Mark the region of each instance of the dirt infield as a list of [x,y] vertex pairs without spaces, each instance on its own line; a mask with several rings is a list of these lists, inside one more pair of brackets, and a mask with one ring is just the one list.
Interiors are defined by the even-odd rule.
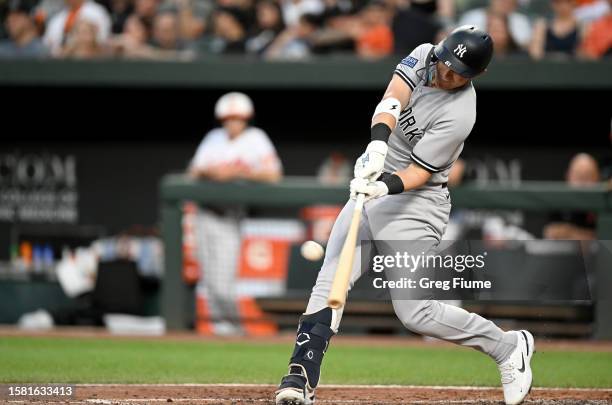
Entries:
[[[34,402],[39,403],[89,404],[142,404],[169,403],[192,404],[271,404],[275,387],[271,385],[225,384],[216,385],[208,384],[163,385],[77,385],[75,397],[70,399],[30,399],[24,402],[16,398],[8,403]],[[473,404],[499,404],[502,399],[501,390],[497,388],[481,387],[427,387],[405,386],[338,386],[328,385],[320,388],[317,394],[317,403],[328,404],[443,404],[450,403]],[[612,389],[554,389],[534,388],[525,403],[552,404],[612,404]]]

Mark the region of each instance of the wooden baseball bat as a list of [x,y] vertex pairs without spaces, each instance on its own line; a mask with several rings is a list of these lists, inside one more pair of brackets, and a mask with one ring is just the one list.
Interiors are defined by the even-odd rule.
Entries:
[[365,198],[365,194],[358,194],[355,202],[353,214],[348,232],[338,260],[337,268],[328,298],[328,304],[331,308],[336,309],[342,308],[345,304],[347,296],[350,277],[352,271],[358,233],[359,225],[362,213]]

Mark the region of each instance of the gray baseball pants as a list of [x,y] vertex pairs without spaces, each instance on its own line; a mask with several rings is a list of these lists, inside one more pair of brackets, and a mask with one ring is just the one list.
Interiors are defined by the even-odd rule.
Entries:
[[[358,240],[348,291],[366,270],[361,268],[361,254],[371,255],[372,244],[358,241],[386,241],[392,240],[413,241],[430,241],[433,247],[438,245],[444,233],[451,209],[450,197],[446,188],[428,189],[387,196],[372,200],[365,204],[359,228]],[[479,350],[489,355],[499,364],[505,360],[515,348],[517,343],[515,335],[504,331],[490,321],[478,315],[457,307],[426,297],[411,299],[398,299],[391,290],[394,311],[406,328],[416,333],[441,339]],[[306,314],[310,314],[325,308],[337,265],[338,258],[348,230],[353,211],[354,201],[349,200],[336,220],[327,245],[325,258],[308,303]],[[337,320],[331,328],[337,330],[342,314],[339,310]],[[375,246],[379,254],[387,254],[381,246]],[[394,275],[387,272],[387,279],[393,279]]]
[[230,214],[220,215],[205,208],[201,208],[198,215],[197,230],[198,239],[197,248],[197,254],[203,270],[202,278],[198,283],[198,289],[204,292],[207,299],[215,333],[221,334],[230,333],[238,333],[240,329],[240,320],[237,305],[237,298],[235,288],[241,239],[240,230],[240,216]]

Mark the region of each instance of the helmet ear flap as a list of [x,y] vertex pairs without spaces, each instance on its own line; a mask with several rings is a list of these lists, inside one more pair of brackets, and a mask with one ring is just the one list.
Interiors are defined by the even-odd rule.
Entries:
[[441,42],[434,46],[432,50],[432,55],[431,60],[434,62],[436,62],[440,60],[439,57],[439,55],[441,55],[443,51],[443,41],[441,41]]

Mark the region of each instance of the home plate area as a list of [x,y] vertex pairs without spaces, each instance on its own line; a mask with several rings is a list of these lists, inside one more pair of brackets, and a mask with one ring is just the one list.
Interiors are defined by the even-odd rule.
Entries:
[[[193,384],[173,385],[169,384],[131,385],[111,385],[77,385],[75,398],[59,401],[55,403],[90,404],[149,404],[164,403],[195,404],[273,404],[275,386],[256,384]],[[502,404],[502,389],[490,387],[459,387],[376,385],[323,385],[317,392],[317,403],[322,404],[482,404]],[[612,404],[612,389],[534,388],[525,403],[540,404]],[[53,403],[47,399],[39,402]],[[17,403],[22,401],[11,401]]]

